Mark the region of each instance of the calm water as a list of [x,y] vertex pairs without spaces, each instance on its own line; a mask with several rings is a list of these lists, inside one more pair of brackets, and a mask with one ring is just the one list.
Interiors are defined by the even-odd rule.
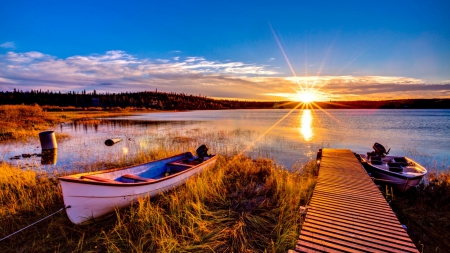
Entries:
[[[260,156],[272,158],[278,163],[289,169],[295,164],[302,164],[315,157],[317,150],[324,147],[337,148],[346,148],[358,153],[364,153],[372,150],[373,142],[378,142],[391,149],[392,155],[405,155],[415,158],[425,165],[446,168],[447,160],[450,155],[450,110],[293,110],[222,110],[220,111],[203,111],[151,113],[122,118],[125,122],[130,119],[146,122],[145,124],[124,124],[119,121],[93,126],[85,126],[65,124],[53,129],[56,133],[66,133],[71,135],[71,139],[58,141],[58,154],[49,161],[57,165],[44,165],[44,169],[71,167],[99,161],[109,161],[117,159],[124,159],[136,153],[173,145],[185,150],[194,151],[196,147],[204,143],[210,147],[211,153],[225,154],[229,155],[242,152],[254,157]],[[41,166],[42,158],[36,157],[14,160],[8,158],[25,153],[40,153],[40,141],[36,138],[25,143],[6,144],[0,145],[0,150],[4,160],[21,165]],[[122,138],[122,142],[110,147],[104,145],[104,141],[109,138]]]

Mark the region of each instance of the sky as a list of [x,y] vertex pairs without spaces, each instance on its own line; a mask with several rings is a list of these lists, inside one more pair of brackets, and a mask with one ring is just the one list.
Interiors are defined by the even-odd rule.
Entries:
[[117,93],[121,92],[160,91],[199,95],[222,99],[257,100],[268,101],[297,100],[312,93],[314,100],[376,100],[418,98],[450,98],[450,1],[401,1],[345,1],[241,1],[150,1],[83,1],[45,1],[1,0],[0,5],[0,91],[20,90],[87,91]]

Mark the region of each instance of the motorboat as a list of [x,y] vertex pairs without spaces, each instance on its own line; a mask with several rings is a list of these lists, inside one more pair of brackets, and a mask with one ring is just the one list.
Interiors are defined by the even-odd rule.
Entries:
[[427,173],[427,169],[412,159],[404,156],[396,156],[388,155],[390,150],[386,150],[383,145],[376,143],[373,146],[374,151],[368,152],[365,154],[357,154],[357,157],[363,165],[366,170],[376,181],[390,185],[395,189],[403,192],[418,185]]

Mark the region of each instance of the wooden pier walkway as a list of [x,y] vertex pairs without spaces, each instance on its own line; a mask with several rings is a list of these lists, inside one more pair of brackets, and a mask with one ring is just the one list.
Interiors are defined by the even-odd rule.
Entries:
[[365,171],[352,152],[346,149],[323,149],[318,179],[295,250],[289,252],[419,252],[416,248],[380,191]]

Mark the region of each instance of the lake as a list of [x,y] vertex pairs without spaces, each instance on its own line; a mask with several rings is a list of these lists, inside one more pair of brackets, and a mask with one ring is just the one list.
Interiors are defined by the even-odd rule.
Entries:
[[[211,153],[230,155],[241,153],[254,157],[266,157],[271,158],[288,169],[305,163],[314,158],[319,148],[345,148],[357,153],[365,153],[372,150],[372,146],[376,141],[391,149],[390,154],[410,156],[426,166],[441,169],[449,167],[447,161],[450,154],[450,110],[372,110],[360,109],[338,110],[283,110],[266,109],[250,110],[221,110],[149,113],[120,118],[116,118],[112,121],[95,125],[62,124],[52,129],[57,133],[68,134],[72,137],[65,140],[58,140],[58,149],[56,155],[42,164],[43,159],[39,157],[24,158],[10,160],[11,157],[25,153],[41,153],[40,144],[37,138],[25,142],[1,144],[0,149],[3,160],[22,166],[42,167],[47,170],[55,168],[70,168],[100,161],[112,161],[126,158],[135,154],[163,147],[194,151],[203,143],[209,145]],[[107,138],[122,138],[121,142],[109,147],[103,143]]]

